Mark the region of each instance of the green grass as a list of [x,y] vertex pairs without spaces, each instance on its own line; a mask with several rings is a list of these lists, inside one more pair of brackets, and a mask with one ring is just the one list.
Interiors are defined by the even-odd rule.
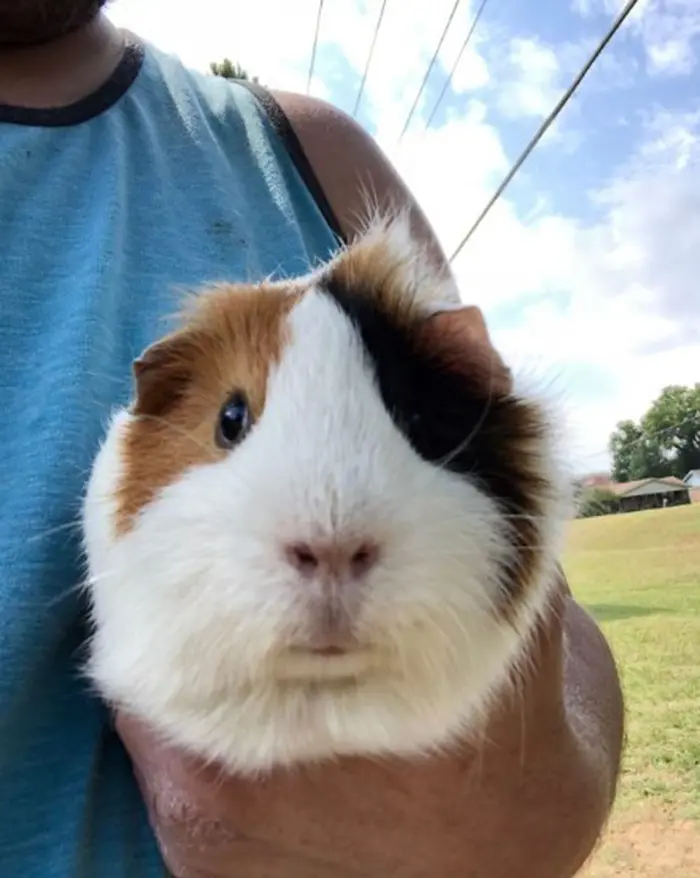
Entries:
[[700,504],[684,507],[575,521],[571,527],[565,566],[574,595],[600,622],[616,656],[625,692],[627,715],[627,743],[623,775],[618,802],[618,811],[644,803],[659,807],[677,818],[700,818]]

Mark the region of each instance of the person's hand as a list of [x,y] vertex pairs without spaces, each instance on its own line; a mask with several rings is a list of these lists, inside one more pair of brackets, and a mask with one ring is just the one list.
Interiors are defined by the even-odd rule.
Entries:
[[621,741],[621,703],[616,674],[605,642],[589,618],[562,591],[556,611],[538,636],[519,684],[494,715],[478,741],[453,752],[413,762],[346,759],[253,780],[230,777],[160,742],[155,734],[133,717],[118,716],[117,728],[133,760],[164,859],[175,878],[433,878],[567,878],[575,874],[592,849],[609,811],[618,769]]

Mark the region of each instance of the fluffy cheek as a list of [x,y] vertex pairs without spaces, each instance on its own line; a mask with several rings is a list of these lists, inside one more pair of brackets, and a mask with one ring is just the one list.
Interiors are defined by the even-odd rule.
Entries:
[[113,429],[98,459],[85,503],[85,530],[89,562],[89,583],[95,627],[90,673],[105,697],[153,712],[173,700],[195,707],[209,703],[218,693],[240,689],[266,675],[272,654],[304,624],[304,608],[269,545],[250,525],[247,511],[254,500],[226,463],[194,469],[166,489],[137,517],[130,532],[115,540],[113,486],[118,483],[120,430]]
[[460,715],[463,704],[472,703],[501,670],[505,660],[518,641],[514,631],[504,622],[498,607],[503,564],[513,550],[505,533],[503,519],[492,500],[467,482],[422,464],[415,473],[411,495],[397,496],[393,521],[400,538],[372,583],[361,617],[371,635],[387,642],[394,661],[386,672],[406,688],[406,695],[414,701],[417,712],[435,708],[437,700],[449,700],[451,710]]

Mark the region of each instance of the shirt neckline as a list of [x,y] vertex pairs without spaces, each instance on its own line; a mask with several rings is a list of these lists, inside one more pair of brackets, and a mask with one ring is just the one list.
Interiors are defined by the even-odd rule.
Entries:
[[48,108],[37,108],[0,104],[0,122],[23,126],[43,127],[50,128],[75,126],[89,121],[112,107],[127,91],[142,69],[146,47],[133,35],[128,32],[121,59],[109,78],[93,92],[77,101],[62,107]]

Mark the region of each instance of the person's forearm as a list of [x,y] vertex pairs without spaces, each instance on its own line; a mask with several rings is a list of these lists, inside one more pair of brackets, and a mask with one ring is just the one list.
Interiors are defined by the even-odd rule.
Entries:
[[564,620],[564,688],[566,712],[575,735],[607,788],[606,800],[610,806],[614,800],[619,776],[624,734],[624,705],[619,677],[612,653],[601,631],[586,611],[571,598],[567,598]]

